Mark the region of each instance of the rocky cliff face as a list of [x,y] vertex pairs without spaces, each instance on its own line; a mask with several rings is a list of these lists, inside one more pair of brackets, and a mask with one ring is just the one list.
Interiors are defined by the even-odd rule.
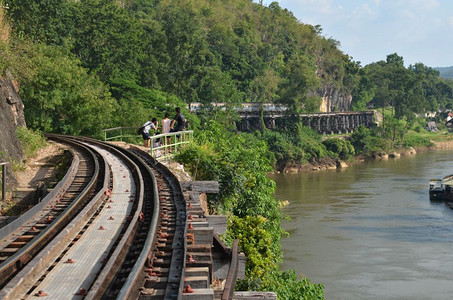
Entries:
[[321,112],[329,112],[350,111],[351,107],[352,96],[342,91],[331,86],[323,86],[321,93],[322,101],[320,109]]
[[[0,115],[0,162],[21,161],[23,157],[23,152],[21,143],[17,138],[15,133],[17,126],[26,126],[24,116],[24,105],[17,93],[17,85],[9,78],[0,78],[0,108],[1,106]],[[10,183],[15,181],[12,175],[11,168],[9,166],[7,176]]]

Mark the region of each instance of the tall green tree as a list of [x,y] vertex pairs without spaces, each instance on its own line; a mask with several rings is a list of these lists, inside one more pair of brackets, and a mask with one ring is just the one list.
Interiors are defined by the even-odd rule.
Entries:
[[320,83],[319,79],[315,75],[315,65],[312,63],[304,56],[299,55],[290,58],[286,64],[285,75],[285,80],[281,86],[281,93],[280,102],[289,106],[294,112],[307,111],[317,111],[320,105],[320,98],[309,94],[315,87],[319,87]]
[[35,76],[27,78],[20,78],[21,82],[20,94],[25,104],[25,115],[27,124],[34,129],[39,129],[43,131],[77,135],[100,135],[100,130],[109,127],[115,123],[114,113],[117,108],[117,103],[110,95],[106,86],[93,74],[88,74],[86,69],[80,66],[80,61],[55,47],[36,44],[25,59],[31,59],[35,68]]
[[83,66],[98,74],[98,75],[105,83],[115,78],[125,78],[136,81],[140,81],[140,66],[145,56],[144,51],[144,32],[143,28],[136,19],[129,16],[126,10],[120,8],[114,0],[81,0],[76,3],[75,14],[75,22],[76,30],[73,36],[74,40],[73,45],[73,52],[81,61]]
[[65,0],[41,0],[37,1],[19,0],[8,0],[9,7],[8,14],[11,22],[15,25],[12,27],[16,36],[25,37],[34,41],[44,43],[58,45],[62,45],[69,42],[67,39],[74,33],[75,27],[73,6],[74,2]]

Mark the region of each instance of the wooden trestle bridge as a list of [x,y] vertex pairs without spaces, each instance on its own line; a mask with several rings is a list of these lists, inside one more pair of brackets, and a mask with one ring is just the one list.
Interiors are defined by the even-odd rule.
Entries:
[[[321,134],[331,134],[348,133],[352,132],[358,127],[362,125],[369,127],[374,125],[374,111],[363,111],[361,112],[340,112],[318,113],[302,113],[297,115],[302,121],[303,125],[311,128]],[[241,103],[229,107],[237,112],[241,119],[237,122],[237,126],[240,131],[252,131],[260,128],[261,124],[261,113],[262,113],[265,126],[270,129],[274,129],[279,119],[290,117],[287,106],[269,103]],[[199,113],[207,108],[200,103],[191,103],[189,109],[194,113]],[[225,110],[227,106],[225,103],[211,103],[208,109],[215,110]]]

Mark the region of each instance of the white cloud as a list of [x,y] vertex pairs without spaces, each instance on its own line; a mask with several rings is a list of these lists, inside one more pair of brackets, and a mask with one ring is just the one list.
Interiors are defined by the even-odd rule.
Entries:
[[[421,9],[430,10],[436,9],[436,8],[440,6],[440,5],[439,1],[435,0],[421,0],[417,1],[413,1],[418,4]],[[411,2],[412,4],[412,1]]]
[[350,21],[354,23],[365,23],[369,23],[375,20],[379,17],[379,12],[378,10],[373,8],[368,4],[364,4],[354,9],[349,16],[350,17]]

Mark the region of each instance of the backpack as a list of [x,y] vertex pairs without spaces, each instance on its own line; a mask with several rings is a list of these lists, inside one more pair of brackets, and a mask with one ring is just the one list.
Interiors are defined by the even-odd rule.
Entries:
[[138,136],[139,135],[143,134],[145,126],[143,126],[139,128],[137,132]]

